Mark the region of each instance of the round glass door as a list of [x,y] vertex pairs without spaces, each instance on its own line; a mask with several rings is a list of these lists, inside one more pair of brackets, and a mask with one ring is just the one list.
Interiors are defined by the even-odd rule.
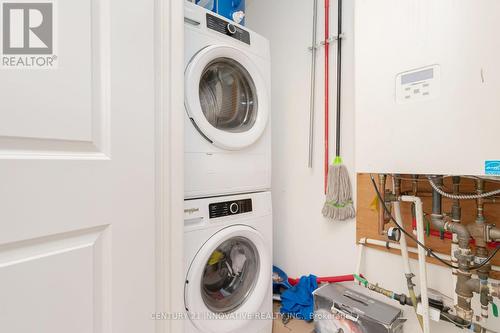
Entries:
[[238,133],[248,131],[255,123],[257,117],[258,107],[257,95],[254,82],[247,70],[240,64],[234,60],[229,58],[218,58],[209,63],[204,70],[201,77],[199,87],[200,102],[203,114],[211,125],[217,129],[229,132]]
[[[213,234],[200,248],[193,257],[186,275],[184,290],[185,307],[190,315],[190,321],[200,331],[210,333],[229,333],[238,332],[244,327],[248,325],[248,318],[236,315],[260,312],[264,303],[271,300],[271,288],[272,260],[268,245],[263,235],[253,228],[245,225],[231,225]],[[231,320],[227,320],[229,314],[233,316]]]
[[254,144],[263,134],[268,124],[269,112],[269,82],[260,74],[269,70],[268,64],[257,58],[253,59],[250,55],[234,47],[213,45],[206,47],[198,52],[186,67],[185,76],[185,105],[187,114],[196,128],[205,139],[222,149],[231,150],[240,150]]
[[246,299],[255,287],[260,264],[257,250],[255,246],[249,239],[242,237],[234,237],[225,241],[213,251],[205,266],[201,281],[201,286],[202,298],[208,309],[215,313],[227,313],[232,312],[238,308]]

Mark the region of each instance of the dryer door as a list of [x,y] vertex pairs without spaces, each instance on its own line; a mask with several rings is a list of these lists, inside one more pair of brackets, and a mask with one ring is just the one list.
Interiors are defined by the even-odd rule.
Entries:
[[191,320],[200,331],[217,333],[234,332],[248,324],[251,315],[257,314],[266,298],[270,300],[272,296],[269,292],[271,269],[272,264],[268,249],[262,235],[252,228],[244,225],[233,225],[222,230],[213,235],[201,248],[193,260],[188,271],[185,284],[185,304]]
[[251,145],[261,137],[267,125],[269,116],[269,108],[266,84],[255,63],[243,52],[235,48],[227,46],[210,46],[201,50],[195,55],[186,69],[185,76],[185,104],[188,115],[194,124],[203,136],[218,147],[229,150],[239,150]]

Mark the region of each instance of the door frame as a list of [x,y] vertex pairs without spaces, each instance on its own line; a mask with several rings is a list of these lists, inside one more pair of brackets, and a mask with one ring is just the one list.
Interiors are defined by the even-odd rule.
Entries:
[[[156,131],[155,135],[156,153],[155,173],[156,185],[156,292],[156,313],[167,314],[178,314],[183,313],[183,287],[184,283],[183,270],[183,217],[184,183],[184,111],[184,87],[182,83],[184,78],[184,0],[155,0],[155,95]],[[183,332],[184,322],[180,320],[156,320],[156,333]]]

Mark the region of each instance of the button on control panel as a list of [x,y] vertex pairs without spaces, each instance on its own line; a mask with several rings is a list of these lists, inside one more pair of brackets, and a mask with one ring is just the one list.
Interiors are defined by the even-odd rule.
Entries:
[[252,211],[252,199],[240,199],[242,200],[229,201],[209,204],[209,218],[216,218],[246,213]]

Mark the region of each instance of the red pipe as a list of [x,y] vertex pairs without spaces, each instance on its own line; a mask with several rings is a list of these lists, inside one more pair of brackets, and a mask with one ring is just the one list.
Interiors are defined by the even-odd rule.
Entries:
[[[354,281],[354,276],[352,275],[344,275],[342,276],[321,277],[317,277],[317,282],[318,284],[323,283],[338,283],[343,282]],[[288,278],[288,281],[292,286],[297,285],[300,279],[292,278]]]
[[329,10],[330,12],[329,0],[324,0],[325,14],[325,39],[324,43],[325,51],[325,130],[324,137],[325,135],[324,168],[324,190],[326,195],[327,189],[327,185],[329,162]]

